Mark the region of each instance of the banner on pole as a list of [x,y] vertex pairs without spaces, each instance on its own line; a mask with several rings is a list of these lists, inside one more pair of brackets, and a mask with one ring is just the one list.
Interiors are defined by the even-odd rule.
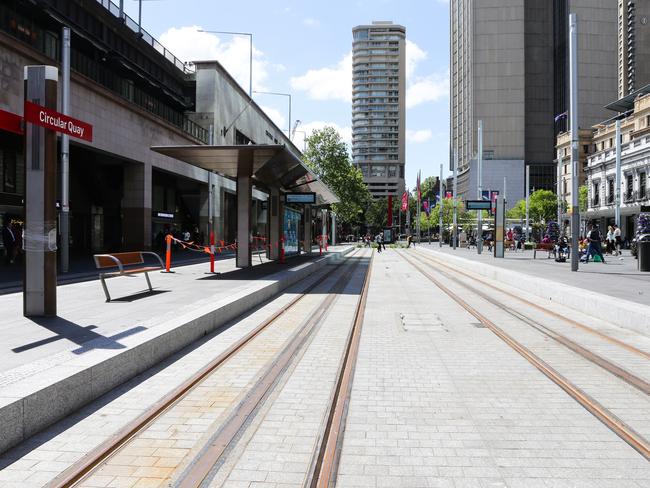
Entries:
[[402,211],[406,211],[408,208],[408,196],[407,192],[404,192],[402,196],[402,202],[401,209]]

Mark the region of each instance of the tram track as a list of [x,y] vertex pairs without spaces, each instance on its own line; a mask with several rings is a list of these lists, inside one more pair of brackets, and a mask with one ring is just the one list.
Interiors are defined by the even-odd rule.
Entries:
[[[547,337],[552,339],[592,363],[597,365],[645,394],[650,396],[650,382],[649,382],[607,359],[601,355],[586,348],[567,336],[545,325],[531,317],[504,304],[476,287],[456,279],[450,278],[486,301],[500,308],[508,314],[525,323]],[[418,256],[422,257],[427,261],[443,267],[455,273],[461,274],[470,279],[474,279],[466,273],[453,269],[430,258],[419,252]],[[573,326],[579,323],[538,305],[536,308],[557,318],[561,318]],[[606,336],[613,343],[619,345],[614,339],[583,324],[579,325],[581,329],[592,333],[603,340]],[[508,297],[513,298],[527,305],[534,303],[502,290],[491,286],[491,288]],[[644,352],[626,343],[625,349],[644,357]],[[482,284],[489,285],[486,281],[480,280]]]
[[[304,298],[343,268],[347,267],[328,290],[324,299],[300,324],[282,349],[266,368],[212,436],[209,441],[180,473],[180,477],[168,480],[163,486],[193,487],[206,486],[208,475],[245,428],[249,419],[266,399],[288,369],[292,361],[301,349],[305,347],[331,309],[338,295],[352,279],[361,263],[350,264],[348,256],[344,261],[334,267],[301,292],[288,303],[271,315],[214,359],[109,439],[51,481],[47,486],[51,488],[63,488],[81,486],[109,460],[188,395],[199,385],[214,374],[272,325],[291,312]],[[333,464],[329,463],[324,471],[321,467],[321,459],[332,460],[332,455],[320,456],[321,452],[330,452],[330,444],[336,447],[341,429],[340,420],[344,418],[337,403],[347,404],[351,381],[350,364],[353,366],[356,355],[353,344],[358,342],[372,259],[371,255],[347,344],[332,399],[332,406],[329,411],[334,412],[333,419],[328,419],[326,430],[327,434],[322,436],[312,474],[332,471]],[[323,487],[328,484],[315,484]],[[351,257],[358,253],[356,249]]]
[[[650,460],[650,442],[641,434],[586,392],[564,376],[556,369],[515,338],[452,290],[426,268],[411,257],[402,252],[396,251],[400,256],[436,286],[509,346],[556,384],[612,431],[643,456],[646,460]],[[436,269],[436,271],[446,279],[484,298],[467,284],[443,271]],[[597,365],[620,378],[618,374],[607,369],[611,363],[607,362]],[[508,306],[498,302],[498,307],[505,310]],[[643,380],[637,378],[642,382],[638,385],[643,387]],[[433,265],[429,264],[429,269],[433,269]],[[537,332],[542,332],[537,327]],[[578,352],[570,348],[574,352]]]

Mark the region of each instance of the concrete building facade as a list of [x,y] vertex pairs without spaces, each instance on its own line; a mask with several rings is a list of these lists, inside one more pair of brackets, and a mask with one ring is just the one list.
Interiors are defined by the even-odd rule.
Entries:
[[352,146],[353,162],[361,171],[371,193],[374,197],[397,196],[404,192],[405,155],[405,27],[388,22],[374,22],[370,25],[361,25],[353,28],[353,75],[352,98]]
[[650,2],[644,1],[618,0],[618,99],[622,98],[634,91],[650,83],[650,62],[646,62],[650,57]]
[[[616,97],[616,4],[605,0],[556,0],[545,2],[525,0],[481,1],[457,0],[450,2],[451,28],[451,135],[451,150],[458,153],[459,175],[471,170],[471,161],[477,157],[477,120],[483,120],[483,160],[512,161],[511,172],[506,166],[494,165],[494,171],[501,166],[506,171],[492,179],[499,181],[530,166],[530,188],[556,189],[555,149],[555,135],[566,127],[566,119],[554,117],[568,110],[568,12],[576,12],[579,19],[579,81],[581,89],[579,122],[581,127],[589,127],[607,116],[602,102]],[[462,176],[459,180],[459,194],[475,197],[476,188],[466,187],[472,178]],[[524,190],[508,184],[508,191],[513,197],[524,194]]]
[[[89,253],[162,247],[162,234],[169,230],[188,231],[208,243],[209,171],[150,150],[151,146],[176,146],[204,144],[283,144],[298,157],[301,153],[218,62],[182,63],[125,14],[120,18],[113,3],[108,9],[103,2],[45,0],[37,10],[28,0],[0,4],[0,110],[21,116],[23,112],[23,68],[27,65],[41,64],[59,66],[61,30],[64,24],[71,28],[71,98],[70,115],[93,125],[93,142],[70,139],[70,170],[71,256],[87,257]],[[24,193],[24,168],[23,137],[0,126],[0,221],[7,217],[21,223]],[[211,178],[218,197],[214,199],[215,231],[217,241],[234,242],[236,234],[236,186],[233,180],[215,175]],[[253,187],[252,233],[265,234],[268,193]]]
[[[636,230],[636,217],[643,207],[650,207],[650,187],[649,183],[650,167],[650,94],[644,94],[632,101],[630,114],[621,117],[621,184],[620,188],[621,208],[621,227],[623,236],[631,240]],[[613,223],[615,218],[616,170],[616,162],[615,121],[610,121],[594,126],[593,139],[594,152],[587,157],[587,164],[585,172],[588,195],[586,218],[600,222],[601,229]]]

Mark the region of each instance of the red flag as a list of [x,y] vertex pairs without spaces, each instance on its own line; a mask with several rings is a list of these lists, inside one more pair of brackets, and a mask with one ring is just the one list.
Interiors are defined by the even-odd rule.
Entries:
[[421,187],[420,183],[421,177],[421,173],[422,172],[418,171],[417,182],[417,187],[418,201],[420,201],[422,196],[421,193]]
[[402,202],[401,209],[402,211],[406,211],[408,208],[408,196],[407,192],[404,192],[402,196]]
[[451,199],[453,195],[451,191],[447,191],[446,194],[446,199]]

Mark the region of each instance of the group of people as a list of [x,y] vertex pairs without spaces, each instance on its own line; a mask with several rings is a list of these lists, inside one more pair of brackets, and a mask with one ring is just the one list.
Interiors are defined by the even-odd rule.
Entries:
[[[580,248],[581,256],[580,260],[585,263],[588,263],[590,257],[598,256],[601,261],[605,263],[603,251],[603,236],[597,224],[593,224],[586,237],[580,239]],[[604,238],[604,252],[609,255],[620,256],[621,254],[622,240],[620,227],[613,225],[608,226],[608,231]]]
[[374,241],[377,245],[378,251],[380,253],[386,249],[383,233],[380,232],[373,238],[369,233],[364,236],[363,240],[366,247],[371,247],[371,243]]

